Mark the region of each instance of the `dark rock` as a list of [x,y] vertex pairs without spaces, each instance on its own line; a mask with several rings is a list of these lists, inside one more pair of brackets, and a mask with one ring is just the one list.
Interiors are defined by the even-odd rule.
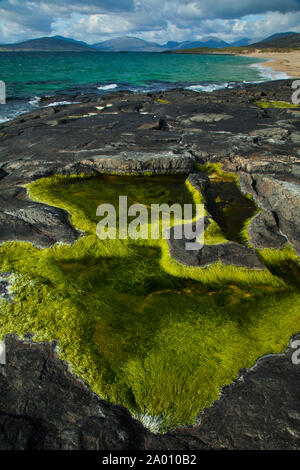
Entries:
[[299,146],[300,142],[300,132],[293,132],[291,135],[291,139],[294,144],[298,144]]
[[[290,347],[283,354],[264,357],[251,369],[243,372],[237,381],[223,390],[220,399],[200,416],[199,425],[192,430],[182,430],[184,434],[193,434],[213,447],[222,447],[230,450],[237,449],[262,450],[300,450],[300,397],[299,393],[300,381],[300,366],[293,364],[292,357],[296,350]],[[299,341],[299,335],[292,338]]]
[[224,244],[210,245],[205,244],[202,249],[195,251],[190,251],[186,250],[186,239],[178,240],[172,238],[168,241],[170,249],[170,253],[173,258],[182,264],[197,267],[206,267],[219,262],[224,266],[229,265],[248,268],[251,269],[265,269],[265,267],[257,257],[255,250],[233,242],[229,242]]
[[[55,344],[44,344],[19,341],[16,337],[10,336],[5,338],[7,364],[0,367],[0,450],[102,450],[155,449],[159,446],[174,449],[182,447],[180,440],[172,436],[164,438],[160,441],[160,436],[152,435],[138,422],[131,417],[128,411],[121,407],[109,404],[100,399],[70,373],[68,366],[59,359],[55,351]],[[210,447],[199,442],[199,446],[205,449]]]
[[250,225],[248,228],[248,232],[250,244],[256,248],[260,249],[265,248],[281,248],[285,246],[288,240],[280,233],[276,218],[272,211],[265,211],[260,213],[252,220]]
[[[186,245],[188,241],[185,237],[181,240],[174,239],[174,229],[170,229],[169,241],[170,253],[173,258],[185,265],[205,267],[220,262],[224,265],[229,265],[241,267],[245,267],[251,269],[264,269],[263,265],[257,256],[254,249],[233,242],[229,242],[224,244],[212,245],[205,244],[201,249],[193,251],[186,250]],[[205,195],[210,183],[208,176],[203,173],[193,173],[188,176],[188,181],[200,194],[201,198],[205,198]],[[206,230],[210,224],[208,217],[204,218],[204,230]],[[195,224],[192,225],[193,231],[195,231]],[[189,241],[195,242],[195,238]]]
[[[242,371],[238,380],[223,390],[220,398],[215,404],[200,415],[196,426],[178,429],[163,435],[150,433],[138,422],[134,420],[124,408],[106,403],[95,395],[80,381],[71,374],[66,364],[57,357],[54,344],[33,343],[28,341],[20,341],[14,335],[5,338],[7,355],[7,364],[0,367],[0,450],[7,450],[194,450],[227,449],[243,450],[248,449],[268,450],[275,449],[300,450],[300,421],[299,408],[300,366],[294,365],[291,357],[295,350],[290,348],[282,354],[263,358],[251,369]],[[296,336],[293,340],[299,340],[300,336]]]
[[103,173],[116,172],[121,174],[128,172],[142,173],[146,172],[161,173],[181,173],[186,174],[192,169],[195,163],[195,157],[188,152],[176,153],[169,151],[164,152],[129,152],[131,153],[122,152],[122,154],[114,156],[94,156],[88,159],[82,161],[82,165],[91,168],[99,173]]
[[250,135],[257,137],[260,139],[271,139],[274,141],[284,141],[288,138],[289,132],[287,129],[283,128],[266,128],[264,129],[258,129],[251,132]]
[[[300,253],[300,186],[295,182],[278,179],[270,175],[250,174],[240,175],[240,181],[244,190],[253,195],[259,202],[262,207],[272,213],[275,218],[278,229],[290,242],[294,246],[298,253]],[[252,237],[255,236],[252,228]],[[273,237],[271,232],[270,237]],[[266,224],[264,229],[266,229]]]
[[11,273],[4,272],[0,273],[0,298],[4,299],[7,301],[12,302],[12,299],[9,291],[10,283],[10,278],[12,274],[12,273]]
[[49,246],[59,241],[69,243],[73,242],[78,238],[79,234],[70,224],[68,218],[68,214],[63,210],[28,200],[25,189],[21,188],[17,188],[0,191],[0,242],[15,240],[24,241],[29,241],[39,246]]
[[210,181],[208,175],[204,173],[199,172],[191,173],[188,178],[188,181],[195,190],[199,192],[201,196],[204,196],[204,194],[210,183]]

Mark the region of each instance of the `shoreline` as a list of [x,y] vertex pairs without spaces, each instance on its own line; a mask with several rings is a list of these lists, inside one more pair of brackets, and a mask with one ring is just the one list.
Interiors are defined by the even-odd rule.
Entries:
[[[257,64],[270,70],[274,72],[281,72],[286,74],[286,79],[296,77],[300,77],[300,50],[278,51],[274,52],[269,50],[255,49],[251,50],[244,48],[239,51],[224,49],[217,50],[208,48],[208,51],[193,49],[171,52],[167,53],[182,54],[209,55],[229,55],[240,57],[245,57],[262,59],[262,62]],[[274,78],[269,79],[274,81]]]
[[[288,59],[286,53],[276,52],[265,52],[258,50],[252,52],[246,51],[238,53],[229,52],[223,53],[224,52],[213,53],[213,55],[235,55],[238,57],[248,57],[254,59],[260,59],[260,61],[256,61],[251,64],[247,64],[247,68],[252,67],[257,69],[259,73],[258,81],[254,80],[241,82],[236,82],[236,87],[242,87],[245,85],[291,78],[296,76],[300,76],[300,52],[290,52]],[[22,115],[26,114],[43,107],[50,107],[55,105],[72,104],[77,104],[70,99],[68,89],[55,91],[52,96],[47,94],[41,96],[37,96],[22,100],[18,97],[12,97],[8,99],[7,104],[16,100],[20,102],[20,106],[13,105],[6,115],[0,112],[0,125],[12,121]],[[164,88],[155,90],[150,88],[147,90],[142,88],[138,91],[137,85],[131,89],[122,88],[118,83],[108,84],[104,83],[94,89],[102,91],[104,96],[104,94],[122,91],[137,94],[169,91],[177,88],[177,86]],[[228,88],[235,88],[234,82],[223,82],[219,84],[216,81],[211,83],[204,81],[198,84],[189,84],[178,86],[183,90],[191,90],[197,92],[211,92]],[[88,94],[95,94],[95,90],[90,89]],[[48,104],[41,106],[41,102],[45,100]]]
[[253,58],[267,59],[267,61],[259,64],[263,67],[270,68],[276,72],[282,72],[287,74],[289,76],[286,78],[300,77],[300,51],[286,52],[265,52],[261,50],[258,50],[254,52],[248,52],[236,54],[234,55],[246,57]]

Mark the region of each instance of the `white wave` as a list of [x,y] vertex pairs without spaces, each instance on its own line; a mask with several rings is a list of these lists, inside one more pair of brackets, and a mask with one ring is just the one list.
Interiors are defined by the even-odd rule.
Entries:
[[38,105],[40,101],[40,97],[36,97],[38,96],[35,97],[30,100],[29,99],[29,104],[33,106],[38,106]]
[[11,111],[9,111],[6,115],[2,116],[0,116],[0,124],[10,121],[14,119],[27,112],[29,111],[25,110],[21,109],[23,110]]
[[0,124],[10,121],[10,120],[14,118],[12,117],[3,117],[5,118],[0,118]]
[[117,88],[119,86],[116,84],[106,84],[108,85],[104,85],[97,87],[99,91],[100,90],[105,91]]
[[[152,90],[152,92],[154,91],[149,88],[139,88],[131,87],[133,88],[129,88],[129,92],[130,91],[136,94],[150,93]],[[158,91],[162,91],[164,90],[160,90]]]
[[60,101],[56,102],[54,102],[47,105],[43,106],[45,108],[47,107],[62,106],[74,104],[79,104],[79,102],[63,101],[58,102]]
[[229,88],[231,88],[231,84],[230,86],[229,83],[223,83],[219,84],[202,84],[189,86],[184,89],[195,91],[198,92],[209,92],[209,93],[214,91]]
[[8,122],[15,119],[23,114],[24,114],[27,112],[29,112],[29,110],[19,110],[21,111],[9,112],[5,115],[4,116],[0,116],[0,124],[2,124],[6,122]]
[[[273,69],[270,67],[266,67],[259,63],[254,63],[256,64],[251,64],[249,67],[256,69],[257,69],[263,81],[264,80],[274,80],[287,79],[291,77],[285,72],[283,71],[277,71]],[[274,62],[274,61],[270,59],[269,62]]]

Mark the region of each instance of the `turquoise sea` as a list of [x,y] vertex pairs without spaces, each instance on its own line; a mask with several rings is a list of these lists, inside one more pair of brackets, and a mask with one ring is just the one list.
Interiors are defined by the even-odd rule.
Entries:
[[243,83],[260,81],[287,77],[264,68],[257,59],[227,55],[184,55],[148,53],[55,52],[1,52],[0,57],[0,80],[6,81],[7,91],[7,104],[0,106],[0,122],[11,119],[20,114],[31,110],[39,106],[39,98],[43,96],[60,95],[65,103],[71,102],[79,94],[100,94],[123,90],[130,90],[134,92],[146,92],[176,88],[189,88],[194,90],[211,92],[215,89],[238,86]]

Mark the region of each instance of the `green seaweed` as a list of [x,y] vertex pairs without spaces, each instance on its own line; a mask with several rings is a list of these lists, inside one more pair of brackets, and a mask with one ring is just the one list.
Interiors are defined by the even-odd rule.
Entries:
[[[210,186],[211,190],[206,191],[206,195],[201,197],[201,203],[205,204],[206,216],[208,213],[215,217],[210,219],[210,224],[205,233],[205,243],[211,245],[223,244],[230,240],[249,245],[248,227],[253,219],[261,210],[257,205],[250,194],[242,194],[238,176],[237,174],[223,171],[221,162],[215,164],[195,164],[195,169],[201,172],[207,173],[211,182]],[[222,208],[225,209],[223,215],[218,207],[216,211],[216,205],[211,203],[211,197],[208,196],[210,192],[215,194],[218,198]],[[228,203],[226,199],[234,189],[233,185],[237,188],[233,198],[231,194],[232,203]]]
[[243,242],[241,231],[245,224],[245,220],[252,219],[257,212],[256,204],[253,201],[242,194],[234,181],[218,181],[212,180],[211,183],[205,192],[206,206],[209,213],[221,229],[227,239],[234,242],[241,243]]
[[14,304],[1,299],[0,330],[2,335],[15,333],[22,337],[29,332],[34,333],[34,341],[58,341],[60,357],[70,364],[73,372],[84,380],[98,394],[106,400],[125,406],[151,429],[161,432],[179,425],[194,424],[197,414],[218,399],[221,388],[234,380],[242,368],[252,366],[258,358],[266,354],[282,352],[291,335],[300,329],[300,303],[299,286],[290,282],[299,266],[297,256],[289,246],[281,250],[263,250],[258,254],[269,269],[263,270],[251,270],[218,264],[203,269],[184,266],[171,259],[167,240],[99,240],[95,233],[97,221],[96,207],[103,202],[117,203],[119,195],[127,195],[130,203],[189,202],[193,199],[182,177],[162,176],[126,177],[110,176],[88,177],[83,176],[60,176],[42,179],[28,185],[30,198],[68,210],[73,225],[84,233],[75,244],[59,244],[47,249],[39,249],[26,242],[11,242],[3,244],[0,249],[0,271],[12,272]]
[[280,101],[267,101],[263,99],[262,100],[256,101],[255,104],[256,105],[263,108],[273,108],[277,109],[296,108],[300,108],[300,106],[288,102]]

